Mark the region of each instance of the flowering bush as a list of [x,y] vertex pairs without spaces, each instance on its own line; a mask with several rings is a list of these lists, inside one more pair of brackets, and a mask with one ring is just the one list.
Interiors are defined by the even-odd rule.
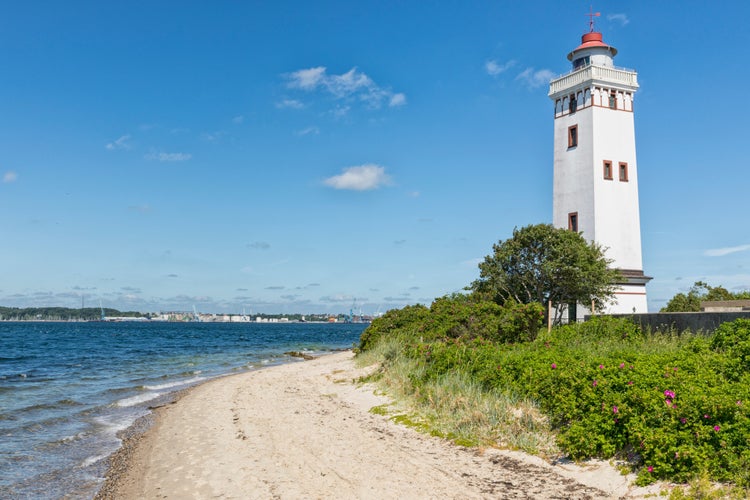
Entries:
[[643,334],[629,321],[609,318],[596,318],[586,323],[560,327],[529,342],[510,344],[468,335],[456,339],[445,336],[431,340],[413,336],[404,344],[407,354],[419,361],[420,371],[411,377],[415,388],[448,372],[464,372],[488,390],[499,390],[536,401],[549,418],[557,433],[559,446],[574,459],[593,457],[626,459],[638,473],[638,483],[645,484],[660,478],[683,482],[705,474],[713,480],[734,482],[744,488],[750,488],[750,366],[750,321],[740,320],[722,326],[714,337],[686,334],[679,336]]

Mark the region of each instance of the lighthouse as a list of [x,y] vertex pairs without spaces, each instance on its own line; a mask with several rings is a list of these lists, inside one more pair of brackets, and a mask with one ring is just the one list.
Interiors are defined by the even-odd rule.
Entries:
[[[638,194],[638,171],[636,157],[634,122],[634,96],[638,88],[637,72],[613,66],[617,50],[604,42],[602,34],[593,30],[593,12],[590,31],[584,34],[580,45],[566,56],[573,66],[570,72],[551,81],[548,95],[554,104],[553,225],[581,233],[585,239],[598,243],[605,251],[605,256],[612,261],[610,266],[619,270],[622,278],[617,284],[615,302],[599,313],[647,313],[646,283],[651,279],[643,273]],[[570,307],[569,314],[572,321],[581,316],[582,305]]]

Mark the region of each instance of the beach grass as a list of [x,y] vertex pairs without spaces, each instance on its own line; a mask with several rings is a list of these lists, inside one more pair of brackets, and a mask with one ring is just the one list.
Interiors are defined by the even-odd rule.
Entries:
[[[635,484],[645,486],[661,480],[681,484],[699,498],[720,488],[726,497],[749,495],[750,481],[750,320],[738,320],[723,325],[712,333],[671,332],[657,333],[642,330],[627,319],[602,317],[541,332],[531,341],[504,341],[470,328],[472,324],[486,324],[471,315],[464,328],[444,327],[455,323],[455,317],[444,318],[431,309],[406,308],[372,324],[363,334],[357,362],[378,366],[367,379],[395,400],[390,410],[393,419],[466,446],[490,446],[524,451],[545,458],[564,456],[576,461],[598,459],[617,461],[624,473],[636,473]],[[702,486],[704,478],[714,484],[710,490]]]
[[465,373],[459,372],[449,372],[420,385],[412,383],[424,375],[424,365],[403,353],[401,341],[395,337],[378,342],[374,348],[359,354],[356,361],[360,367],[378,364],[379,368],[362,381],[375,383],[382,391],[393,399],[392,405],[380,405],[373,413],[390,415],[393,420],[433,435],[449,439],[459,445],[470,447],[484,447],[491,446],[522,451],[547,458],[558,456],[559,452],[549,421],[533,401],[516,397],[500,390],[487,390]]

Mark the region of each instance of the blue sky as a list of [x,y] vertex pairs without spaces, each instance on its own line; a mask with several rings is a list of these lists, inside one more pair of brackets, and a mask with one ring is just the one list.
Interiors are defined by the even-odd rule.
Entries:
[[[546,95],[549,78],[569,71],[567,56],[587,29],[589,2],[546,2],[483,1],[443,2],[196,2],[17,2],[3,6],[0,30],[0,306],[80,306],[82,294],[87,304],[145,311],[197,308],[206,312],[340,312],[353,306],[369,314],[460,290],[478,276],[476,264],[516,227],[552,220],[552,104]],[[651,311],[699,279],[731,289],[750,289],[747,154],[750,108],[745,89],[750,76],[749,2],[617,2],[597,2],[597,30],[620,51],[614,63],[640,72],[635,114],[644,263]]]

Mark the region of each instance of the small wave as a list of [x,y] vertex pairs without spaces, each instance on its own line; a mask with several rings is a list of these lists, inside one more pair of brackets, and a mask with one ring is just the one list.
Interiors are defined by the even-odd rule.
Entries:
[[116,406],[123,407],[129,407],[137,405],[151,400],[159,397],[163,394],[159,392],[149,392],[151,393],[141,394],[119,400],[115,403]]
[[105,432],[111,435],[115,435],[119,432],[128,428],[135,419],[134,417],[120,416],[119,417],[115,416],[105,417],[103,416],[92,419],[95,423],[104,428]]
[[[105,393],[112,394],[114,394],[130,392],[134,389],[134,387],[130,386],[126,387],[117,387],[106,389]],[[140,385],[136,386],[135,389],[142,390],[144,390],[144,386]]]
[[73,435],[69,435],[64,437],[57,442],[61,443],[67,443],[79,440],[87,436],[89,434],[86,432],[80,432]]
[[19,356],[0,356],[0,362],[19,361],[29,359],[31,359],[31,356],[28,356],[23,355]]
[[17,383],[30,384],[35,383],[55,381],[57,379],[47,376],[41,376],[30,372],[28,373],[16,373],[4,374],[2,377],[3,380],[8,383]]
[[48,410],[54,410],[62,408],[66,408],[79,406],[83,406],[85,404],[69,399],[64,399],[51,403],[42,403],[29,406],[16,410],[19,412],[24,413]]
[[68,417],[53,417],[51,418],[29,422],[24,420],[25,423],[14,430],[21,432],[35,434],[48,432],[51,427],[68,422]]
[[[202,370],[189,370],[178,373],[176,376],[189,376],[198,375],[202,373]],[[162,378],[167,378],[170,376],[166,376]]]
[[156,385],[146,385],[142,387],[147,390],[157,391],[167,389],[169,389],[181,386],[195,383],[200,381],[205,380],[205,377],[195,377],[185,380],[180,380],[168,383]]
[[82,461],[79,465],[80,468],[86,468],[99,462],[109,457],[109,454],[104,454],[100,455],[96,455],[88,457]]

